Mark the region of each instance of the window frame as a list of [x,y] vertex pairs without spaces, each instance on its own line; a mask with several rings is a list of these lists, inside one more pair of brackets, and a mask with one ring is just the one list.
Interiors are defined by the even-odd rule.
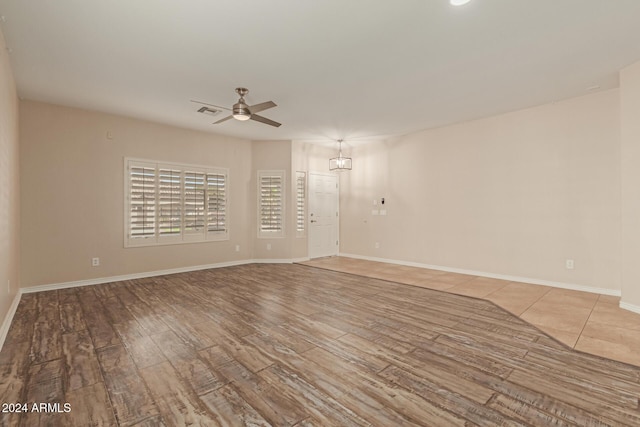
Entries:
[[[123,227],[125,248],[168,245],[229,240],[230,228],[229,220],[230,216],[229,185],[230,187],[229,168],[224,168],[171,162],[167,162],[145,159],[124,157],[124,222]],[[131,215],[130,170],[133,167],[155,168],[155,231],[152,236],[144,237],[134,237],[130,236],[131,224]],[[160,180],[161,170],[179,171],[180,181],[180,233],[160,235],[160,215],[161,211],[160,188]],[[204,203],[203,218],[204,224],[201,231],[192,231],[188,232],[185,230],[186,214],[185,200],[186,196],[185,187],[186,187],[185,178],[186,173],[202,173],[204,177]],[[207,175],[224,175],[224,217],[225,231],[209,231],[208,219],[209,215],[208,204],[210,200],[207,192],[208,180]]]

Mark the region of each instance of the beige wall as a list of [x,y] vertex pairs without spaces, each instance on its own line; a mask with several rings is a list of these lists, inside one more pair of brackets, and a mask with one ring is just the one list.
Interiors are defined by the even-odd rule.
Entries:
[[633,305],[636,310],[640,310],[640,270],[637,265],[640,258],[640,61],[620,71],[620,80],[622,164],[622,303]]
[[[620,137],[618,91],[612,90],[569,100],[471,122],[414,133],[391,141],[363,146],[353,150],[354,170],[342,178],[341,213],[341,252],[346,253],[572,284],[620,291]],[[386,199],[387,216],[372,216],[373,200]],[[575,259],[575,270],[565,269],[565,259]]]
[[[337,143],[335,147],[310,143],[298,142],[294,142],[294,152],[296,152],[299,159],[299,163],[304,165],[305,169],[311,172],[321,173],[326,174],[331,173],[329,169],[329,159],[337,156],[338,152]],[[347,155],[350,149],[343,144],[343,154]]]
[[[251,160],[252,142],[106,114],[28,101],[20,102],[22,225],[22,286],[26,287],[210,264],[252,258],[253,231],[246,226],[253,223],[252,175]],[[224,241],[136,248],[123,248],[124,209],[123,157],[131,157],[230,168],[230,241]],[[100,257],[101,266],[91,267],[91,257]],[[235,252],[235,245],[240,245],[240,252]]]
[[3,36],[0,31],[0,322],[4,319],[15,296],[20,286],[20,273],[19,269],[20,259],[19,239],[20,221],[19,164],[18,113],[18,100],[8,54]]

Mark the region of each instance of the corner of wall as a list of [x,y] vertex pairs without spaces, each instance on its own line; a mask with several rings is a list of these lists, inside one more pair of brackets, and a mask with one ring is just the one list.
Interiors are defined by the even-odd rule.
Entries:
[[640,271],[637,267],[637,261],[640,257],[640,201],[637,196],[640,184],[640,170],[637,166],[640,162],[640,124],[637,119],[640,114],[640,61],[639,61],[620,71],[621,151],[621,219],[622,243],[621,277],[622,287],[622,296],[620,306],[633,311],[640,306]]
[[0,331],[0,346],[4,341],[9,325],[19,301],[20,273],[20,191],[19,168],[19,102],[9,56],[3,34],[0,30],[0,162],[3,166],[0,170],[0,198],[4,201],[0,206],[0,318],[3,322]]

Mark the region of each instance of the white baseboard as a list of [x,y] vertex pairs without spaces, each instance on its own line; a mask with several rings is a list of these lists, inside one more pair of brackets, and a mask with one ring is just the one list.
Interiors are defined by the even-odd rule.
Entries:
[[297,262],[292,259],[255,259],[250,261],[252,262],[250,263],[267,264],[290,264],[294,262]]
[[301,262],[308,261],[311,259],[307,257],[301,257],[303,258],[281,259],[254,259],[249,262],[254,263],[258,263],[263,264],[261,263],[280,264],[289,264]]
[[621,296],[621,291],[604,288],[599,288],[581,285],[559,282],[530,278],[490,273],[449,267],[425,264],[413,262],[373,257],[344,253],[340,253],[339,256],[394,264],[457,273],[485,277],[531,284],[548,286],[558,288],[615,296]]
[[635,313],[640,314],[640,306],[635,305],[620,301],[619,306],[621,308]]
[[233,261],[210,264],[153,271],[106,277],[59,283],[35,286],[31,287],[21,288],[22,293],[27,293],[47,291],[76,287],[130,280],[180,273],[216,268],[226,267],[246,264],[254,262],[253,260],[242,260],[238,261]]
[[0,327],[0,352],[2,349],[14,316],[15,314],[21,298],[21,292],[22,291],[18,290],[6,315]]
[[217,268],[256,263],[285,263],[289,264],[308,260],[308,258],[298,258],[294,259],[253,259],[232,261],[202,265],[162,270],[114,276],[50,284],[21,288],[21,293],[29,293],[56,290],[77,287],[101,284],[159,276]]

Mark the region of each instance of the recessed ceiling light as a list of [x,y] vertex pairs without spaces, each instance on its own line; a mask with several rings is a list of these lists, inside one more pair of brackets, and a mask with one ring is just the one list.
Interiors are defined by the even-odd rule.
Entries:
[[450,4],[456,6],[461,6],[466,4],[470,2],[472,0],[450,0]]

